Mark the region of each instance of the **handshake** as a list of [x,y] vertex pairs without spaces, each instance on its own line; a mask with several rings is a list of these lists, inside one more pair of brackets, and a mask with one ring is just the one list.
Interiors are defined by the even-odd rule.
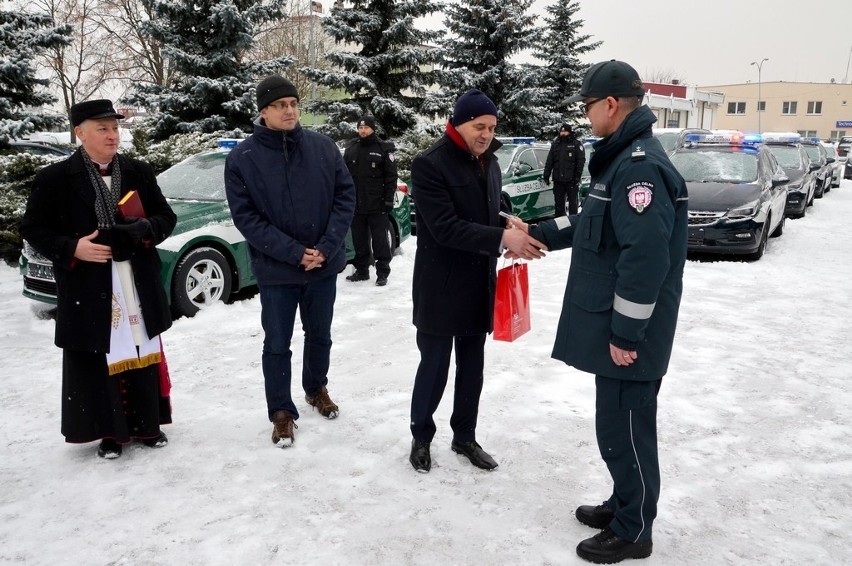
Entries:
[[525,223],[517,217],[513,216],[501,211],[500,215],[506,218],[507,222],[502,241],[503,247],[507,249],[503,257],[507,259],[524,259],[529,260],[541,258],[545,256],[546,247],[543,243],[532,237],[528,233],[529,225]]

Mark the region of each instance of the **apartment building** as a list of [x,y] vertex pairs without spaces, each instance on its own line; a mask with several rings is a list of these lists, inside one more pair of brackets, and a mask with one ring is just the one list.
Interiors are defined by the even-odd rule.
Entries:
[[852,135],[852,84],[826,83],[806,83],[778,81],[772,82],[703,86],[699,90],[718,92],[724,96],[724,100],[715,118],[714,128],[739,130],[748,133],[756,133],[770,131],[788,131],[797,132],[804,136],[815,136],[827,140],[836,141],[840,136]]

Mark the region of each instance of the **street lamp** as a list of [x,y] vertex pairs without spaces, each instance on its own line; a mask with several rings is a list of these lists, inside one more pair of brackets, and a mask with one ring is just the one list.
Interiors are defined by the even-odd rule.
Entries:
[[769,60],[768,58],[764,58],[759,62],[754,61],[750,63],[753,66],[757,66],[758,72],[758,99],[756,107],[758,118],[758,134],[762,133],[761,124],[761,111],[760,107],[761,97],[761,75],[762,67],[763,63]]

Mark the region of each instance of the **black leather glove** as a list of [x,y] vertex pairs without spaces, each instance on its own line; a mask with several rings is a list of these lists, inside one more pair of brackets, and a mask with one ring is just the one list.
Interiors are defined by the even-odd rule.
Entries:
[[153,233],[151,223],[145,218],[127,217],[120,223],[116,223],[114,229],[129,236],[129,238],[135,242],[141,241],[144,238],[153,236]]

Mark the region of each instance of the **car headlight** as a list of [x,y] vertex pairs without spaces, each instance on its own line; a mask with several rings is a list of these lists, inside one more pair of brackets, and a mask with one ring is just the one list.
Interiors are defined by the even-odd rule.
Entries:
[[725,216],[730,220],[737,220],[749,218],[755,216],[758,210],[759,200],[753,201],[738,207],[730,209]]

